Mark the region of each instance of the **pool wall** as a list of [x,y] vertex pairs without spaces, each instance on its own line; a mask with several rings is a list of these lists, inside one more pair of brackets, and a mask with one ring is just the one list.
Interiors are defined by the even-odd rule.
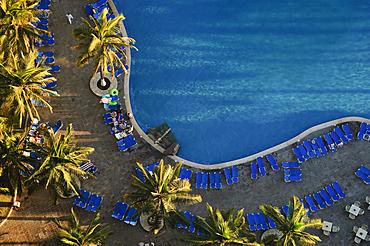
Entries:
[[[352,117],[347,117],[341,118],[327,122],[314,126],[310,128],[293,138],[273,147],[249,156],[235,160],[221,163],[217,164],[212,164],[208,165],[196,163],[182,158],[177,156],[168,156],[178,162],[183,162],[184,165],[201,169],[208,170],[220,169],[249,162],[256,160],[257,157],[264,156],[271,154],[279,150],[287,147],[298,142],[303,139],[310,134],[325,128],[332,127],[336,125],[343,124],[349,122],[357,122],[359,123],[364,122],[370,125],[370,119],[359,117],[354,116]],[[162,153],[166,150],[159,145],[154,143],[154,142],[140,127],[135,119],[134,115],[132,111],[130,99],[129,88],[130,68],[127,73],[129,74],[124,76],[124,100],[127,112],[131,113],[132,117],[130,120],[138,134],[153,147]],[[130,49],[126,49],[126,63],[131,69],[131,54]],[[109,5],[110,5],[113,12],[116,16],[119,15],[114,3],[112,0],[108,0]],[[120,22],[120,26],[123,36],[127,36],[126,30],[122,22]],[[357,132],[352,132],[353,136],[357,139]]]

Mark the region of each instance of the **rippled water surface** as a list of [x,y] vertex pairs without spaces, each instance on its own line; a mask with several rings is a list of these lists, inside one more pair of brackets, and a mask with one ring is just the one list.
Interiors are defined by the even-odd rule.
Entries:
[[208,164],[229,161],[253,154],[288,140],[314,125],[345,116],[361,116],[370,118],[369,48],[370,42],[370,1],[336,0],[228,0],[168,0],[164,1],[148,0],[116,0],[117,8],[126,16],[125,25],[129,36],[137,40],[138,53],[133,50],[130,84],[131,101],[136,119],[144,131],[165,122],[169,124],[181,147],[179,156],[192,161]]

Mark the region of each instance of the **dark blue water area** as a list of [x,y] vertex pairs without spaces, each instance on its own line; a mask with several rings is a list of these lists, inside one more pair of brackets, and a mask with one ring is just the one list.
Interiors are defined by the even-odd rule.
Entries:
[[250,0],[174,0],[160,1],[138,0],[134,1],[116,0],[116,5],[126,18],[124,22],[128,35],[137,41],[138,52],[132,50],[132,59],[130,83],[130,95],[134,116],[144,131],[165,122],[169,124],[181,147],[179,157],[199,163],[212,164],[238,159],[264,150],[281,143],[318,124],[346,116],[360,116],[370,118],[369,48],[370,44],[370,1],[340,0]]

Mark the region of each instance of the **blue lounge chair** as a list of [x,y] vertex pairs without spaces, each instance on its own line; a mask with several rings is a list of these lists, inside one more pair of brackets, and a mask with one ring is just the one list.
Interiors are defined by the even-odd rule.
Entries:
[[138,177],[140,181],[145,182],[145,177],[143,173],[140,168],[136,168],[137,176]]
[[334,202],[339,200],[340,199],[338,195],[336,193],[331,185],[328,185],[326,188],[326,190],[329,194],[331,198]]
[[301,169],[286,169],[288,170],[284,170],[284,175],[290,176],[290,175],[292,176],[299,175],[303,174],[301,173]]
[[122,145],[118,147],[119,151],[126,151],[128,148],[124,145]]
[[89,200],[90,196],[90,192],[84,191],[82,195],[83,195],[83,197],[81,201],[78,206],[81,208],[85,208]]
[[45,0],[41,0],[39,4],[41,6],[50,6],[51,2],[52,1]]
[[37,160],[41,159],[41,153],[37,152],[30,152],[30,157],[32,158],[39,159]]
[[316,156],[319,157],[322,155],[321,153],[318,145],[316,139],[312,139],[310,142],[312,146],[313,150],[314,151]]
[[125,144],[124,140],[122,139],[118,141],[117,142],[117,146],[121,146]]
[[[137,143],[134,137],[132,136],[134,135],[129,135],[129,136],[123,139],[125,143],[125,146],[128,148],[130,148],[136,145]],[[130,137],[131,136],[133,137]]]
[[45,92],[44,91],[43,96],[50,96],[48,97],[55,96],[59,96],[59,91],[57,90],[51,90],[51,92]]
[[48,12],[44,12],[42,13],[37,15],[34,17],[41,18],[48,18],[49,17],[49,13]]
[[298,162],[282,162],[282,167],[285,168],[290,168],[288,169],[295,168],[300,168],[300,163]]
[[[115,18],[115,16],[116,15],[112,14],[111,15],[107,17],[107,21],[108,21]],[[120,59],[122,59],[121,57]]]
[[[183,223],[180,219],[178,219],[176,225],[174,225],[178,228],[181,228]],[[181,214],[185,216],[185,212],[181,211],[180,212]]]
[[362,122],[360,126],[360,129],[358,133],[358,138],[359,140],[363,140],[365,134],[367,129],[367,124],[363,122]]
[[334,130],[335,132],[344,143],[348,143],[349,141],[348,139],[340,128],[337,126]]
[[321,137],[317,137],[316,140],[317,143],[321,151],[324,156],[328,154],[327,148],[326,147]]
[[315,204],[312,197],[310,196],[312,195],[307,195],[305,198],[305,199],[307,202],[311,211],[314,212],[316,212],[318,209]]
[[254,220],[256,225],[256,229],[258,230],[262,230],[263,226],[262,225],[262,221],[261,223],[260,217],[258,213],[254,213],[253,216],[254,216]]
[[232,179],[234,183],[237,183],[238,181],[238,168],[237,166],[233,166],[232,169]]
[[113,123],[113,119],[111,118],[109,118],[105,120],[104,123],[107,124],[112,124]]
[[314,193],[313,195],[317,203],[319,208],[321,209],[325,209],[327,207],[320,195],[319,193]]
[[229,168],[225,168],[224,171],[225,177],[228,185],[234,184],[233,183],[233,182],[230,170]]
[[217,188],[216,187],[215,180],[215,173],[211,173],[213,172],[209,173],[210,184],[210,188],[213,189]]
[[96,200],[98,196],[96,194],[92,194],[87,205],[85,209],[87,210],[85,211],[91,211],[93,207],[93,204],[95,204],[95,200]]
[[205,171],[202,175],[202,189],[207,189],[208,185],[208,173],[205,173]]
[[269,228],[266,217],[265,216],[263,213],[258,213],[262,226],[263,231],[264,230],[268,230]]
[[273,170],[279,170],[279,165],[278,167],[277,163],[272,154],[268,154],[270,155],[267,155],[267,159],[271,166]]
[[48,69],[48,72],[51,72],[49,73],[54,72],[60,72],[60,66],[50,66],[52,67],[43,66],[43,68]]
[[338,182],[334,182],[332,185],[336,192],[338,193],[339,197],[344,198],[346,197],[346,195],[343,191]]
[[107,0],[99,0],[99,1],[93,4],[91,4],[91,7],[95,9],[96,8],[100,8],[102,6],[107,4]]
[[48,19],[39,19],[39,21],[35,24],[38,25],[48,25]]
[[343,143],[340,139],[336,132],[334,131],[332,132],[330,132],[330,134],[336,145],[339,147],[343,145]]
[[251,163],[251,179],[257,179],[257,163]]
[[348,124],[346,124],[342,126],[343,129],[345,133],[347,138],[349,139],[347,140],[353,140],[354,138],[352,134]]
[[196,188],[198,189],[202,188],[202,172],[197,172],[196,177]]
[[62,124],[61,120],[58,120],[58,121],[54,127],[52,129],[55,135],[63,126],[63,122]]
[[306,148],[307,151],[310,157],[312,158],[316,157],[310,142],[307,140],[306,139],[303,143],[305,148]]
[[121,108],[121,104],[117,103],[119,104],[113,105],[109,105],[109,110],[116,110]]
[[90,5],[86,5],[85,8],[86,11],[90,19],[94,18],[98,18],[98,15],[95,14],[92,9]]
[[42,57],[51,58],[55,57],[54,56],[54,52],[42,52]]
[[[51,64],[55,62],[54,58],[48,58],[44,60],[43,64]],[[42,61],[42,59],[36,59],[35,62],[38,63]]]
[[304,146],[302,144],[296,147],[300,148],[299,149],[303,157],[304,157],[307,161],[310,157],[307,152]]
[[288,213],[290,212],[289,207],[289,205],[286,205],[282,207],[282,209],[285,215],[285,217],[288,217],[289,214]]
[[56,87],[56,83],[57,82],[53,81],[48,83],[44,86],[39,86],[43,89],[50,89],[54,87]]
[[[191,216],[191,213],[189,212],[184,212],[184,216],[186,217],[187,221],[189,221]],[[188,227],[186,223],[182,223],[182,226],[180,226],[184,229],[187,229]]]
[[38,46],[45,46],[47,44],[46,41],[35,41],[35,45]]
[[[30,100],[32,104],[36,106],[46,107],[48,106],[41,101],[39,101],[32,99]],[[50,103],[48,101],[45,102]]]
[[336,152],[337,150],[337,149],[330,135],[329,134],[325,134],[324,137],[326,141],[328,144],[328,145],[332,152]]
[[131,220],[132,216],[136,211],[136,209],[132,207],[131,206],[127,214],[125,219],[124,220],[125,223],[129,224]]
[[[139,217],[139,215],[134,215],[136,216],[132,216],[130,223],[130,225],[135,226],[137,224]],[[138,210],[136,209],[134,210],[135,214]]]
[[249,226],[249,228],[251,231],[255,231],[256,230],[256,226],[254,218],[254,215],[252,214],[247,214],[247,218]]
[[119,201],[118,201],[114,210],[111,216],[114,218],[117,218],[121,209],[121,207],[124,205]]
[[370,178],[359,169],[355,172],[355,175],[361,179],[362,179],[365,184],[369,184],[370,182]]
[[36,25],[36,28],[43,30],[48,31],[48,26],[38,25]]
[[297,158],[300,163],[306,162],[305,161],[305,159],[302,154],[298,147],[296,147],[292,149]]
[[334,203],[331,199],[329,195],[326,191],[327,190],[323,189],[320,191],[320,194],[324,200],[327,206],[330,206],[334,204]]
[[360,170],[365,174],[368,176],[370,176],[370,170],[366,167],[362,165],[361,166],[359,169]]
[[111,97],[111,102],[116,101],[120,100],[119,99],[118,95],[115,95]]
[[269,217],[267,217],[269,226],[271,229],[276,228],[276,224],[274,220]]
[[284,177],[284,181],[287,182],[294,182],[301,181],[302,179],[301,175],[285,175]]
[[181,180],[188,179],[189,181],[188,175],[188,171],[191,171],[185,168],[182,168],[179,175],[179,179]]
[[221,177],[221,173],[219,172],[215,172],[215,179],[216,189],[220,189],[222,188]]
[[366,131],[363,138],[365,140],[370,140],[370,124],[368,124],[366,128]]
[[[74,202],[73,203],[74,205],[79,206],[79,203],[84,199],[78,195],[77,195]],[[83,195],[85,192],[84,190],[80,189],[81,194]],[[25,176],[24,174],[23,176]]]
[[119,215],[117,217],[118,220],[123,220],[127,211],[129,206],[127,204],[123,203],[122,202],[121,210],[120,208]]
[[309,209],[303,199],[300,199],[300,201],[303,205],[306,210],[307,208],[307,216],[310,216],[311,214],[311,213]]
[[257,157],[257,162],[260,174],[262,175],[260,176],[265,176],[266,174],[265,165],[264,167],[263,158],[261,157]]
[[38,8],[40,10],[50,10],[49,6],[47,5],[39,5]]
[[191,217],[189,228],[188,231],[192,233],[196,232],[195,231],[194,221],[195,217],[193,214]]
[[114,77],[118,77],[124,73],[124,72],[123,68],[119,68],[119,69],[115,71],[114,75],[116,76]]
[[112,117],[112,116],[110,112],[103,115],[104,120],[105,119],[113,118]]

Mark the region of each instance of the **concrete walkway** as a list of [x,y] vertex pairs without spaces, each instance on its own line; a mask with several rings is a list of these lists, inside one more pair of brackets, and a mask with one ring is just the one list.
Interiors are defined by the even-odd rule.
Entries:
[[[83,146],[95,147],[95,152],[89,157],[98,167],[97,179],[82,181],[82,188],[103,197],[101,223],[106,224],[114,224],[112,230],[115,234],[107,240],[107,245],[117,245],[134,246],[141,242],[153,242],[157,245],[185,245],[178,242],[178,237],[191,234],[182,229],[172,230],[155,235],[150,235],[143,230],[139,224],[135,228],[110,217],[118,200],[125,202],[123,194],[130,192],[129,184],[133,182],[132,176],[135,172],[136,162],[140,162],[145,166],[160,160],[164,156],[135,134],[139,146],[122,153],[118,151],[115,138],[109,132],[109,127],[104,124],[102,116],[105,112],[97,97],[90,91],[88,86],[92,73],[92,65],[77,69],[75,65],[78,54],[69,48],[77,43],[71,36],[72,29],[81,23],[80,16],[87,18],[83,5],[94,1],[69,0],[60,2],[52,2],[49,29],[55,34],[56,46],[46,47],[42,51],[55,51],[55,65],[61,65],[61,72],[56,75],[60,98],[51,98],[51,103],[54,108],[53,115],[42,109],[42,119],[54,124],[61,118],[65,126],[69,123],[73,123],[77,142]],[[204,216],[206,212],[206,202],[216,208],[225,209],[235,206],[239,209],[245,207],[245,213],[259,212],[258,206],[263,203],[275,205],[280,207],[287,204],[290,196],[294,194],[301,198],[314,193],[335,181],[339,182],[347,196],[328,208],[314,213],[311,217],[319,217],[340,226],[341,231],[328,237],[322,234],[321,230],[312,230],[324,240],[317,245],[355,245],[351,228],[355,225],[359,227],[363,224],[369,224],[370,211],[366,210],[364,215],[360,216],[354,220],[350,220],[344,208],[356,201],[361,201],[361,207],[365,209],[364,199],[369,193],[366,185],[353,174],[362,163],[370,167],[368,154],[370,149],[370,142],[354,140],[328,156],[310,160],[302,164],[302,182],[292,183],[284,183],[282,170],[273,172],[267,164],[267,175],[254,181],[250,179],[250,162],[239,165],[240,182],[229,187],[222,176],[222,190],[194,190],[194,193],[199,194],[203,197],[203,203],[181,209],[189,211],[196,215]],[[83,225],[87,225],[93,214],[72,205],[73,199],[60,200],[59,206],[52,205],[48,191],[42,190],[29,197],[25,192],[20,198],[22,209],[13,212],[9,220],[0,229],[0,234],[7,232],[0,240],[0,245],[60,245],[56,239],[55,225],[49,220],[56,217],[64,223],[70,219],[70,210],[73,206]],[[281,167],[281,161],[295,161],[290,146],[275,153],[275,158]],[[330,131],[332,126],[311,134],[308,138],[321,135]],[[69,11],[75,18],[73,24],[69,26],[66,15]],[[350,127],[353,133],[357,133],[359,125],[350,123]],[[173,159],[167,158],[165,163],[173,163]],[[190,181],[195,184],[195,174]],[[258,238],[263,232],[256,232]],[[123,95],[123,87],[118,89]],[[141,40],[137,40],[138,48]],[[191,168],[196,173],[197,169]]]

